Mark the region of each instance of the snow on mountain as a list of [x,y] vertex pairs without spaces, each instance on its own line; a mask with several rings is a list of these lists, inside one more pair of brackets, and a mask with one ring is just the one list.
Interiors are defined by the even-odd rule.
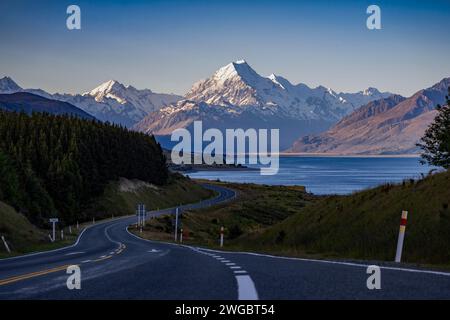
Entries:
[[[381,93],[370,88],[361,92],[340,94],[331,89],[320,86],[316,88],[310,88],[304,84],[294,85],[284,78],[273,74],[267,77],[260,76],[245,60],[239,60],[220,68],[209,78],[195,83],[182,101],[165,107],[155,113],[152,113],[133,128],[158,135],[168,135],[172,129],[179,127],[188,127],[194,119],[208,120],[207,126],[213,123],[222,127],[237,128],[237,123],[245,128],[259,128],[263,126],[281,129],[280,136],[282,147],[288,147],[297,138],[306,132],[318,132],[326,129],[367,101],[377,99],[381,94],[384,98],[390,93]],[[201,111],[208,110],[209,115]],[[203,105],[200,103],[205,103],[209,108]]]
[[15,93],[20,91],[22,89],[9,77],[4,77],[0,79],[0,93],[5,94]]
[[[124,118],[128,123],[119,122],[128,126],[139,121],[147,115],[152,112],[159,110],[162,106],[177,102],[183,97],[171,94],[163,94],[155,93],[148,89],[139,90],[132,86],[125,86],[117,81],[113,80],[109,80],[89,92],[82,94],[85,102],[79,102],[86,110],[101,119],[104,118],[108,119],[120,117]],[[92,99],[96,102],[95,104]]]
[[67,102],[87,112],[102,121],[107,121],[130,127],[150,113],[156,111],[162,107],[176,102],[183,97],[172,94],[163,94],[155,93],[148,89],[139,90],[131,86],[125,86],[117,81],[113,80],[108,81],[88,92],[74,95],[68,94],[50,94],[41,89],[23,89],[14,82],[11,78],[5,77],[0,80],[0,93],[11,93],[23,91],[42,96],[48,99],[52,99]]

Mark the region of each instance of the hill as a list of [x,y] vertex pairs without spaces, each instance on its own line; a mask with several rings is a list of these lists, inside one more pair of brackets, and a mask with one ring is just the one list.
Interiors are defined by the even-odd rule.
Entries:
[[403,256],[403,261],[413,263],[450,264],[450,172],[441,172],[417,181],[407,181],[398,185],[386,185],[345,196],[335,196],[327,197],[306,206],[299,212],[280,223],[262,232],[248,235],[238,240],[236,244],[244,247],[285,254],[297,255],[318,254],[322,256],[347,258],[370,259],[394,261],[401,213],[402,209],[409,211]]
[[[44,241],[46,237],[44,233],[30,223],[25,216],[20,214],[12,207],[0,201],[0,235],[5,237],[10,247],[13,251],[22,249],[31,243],[38,243]],[[6,253],[6,249],[5,249],[2,241],[0,239],[0,253]]]
[[69,103],[45,98],[38,95],[25,92],[16,92],[18,93],[6,94],[0,94],[0,110],[23,112],[30,114],[34,112],[43,112],[55,115],[69,115],[78,117],[83,119],[94,120],[94,117],[82,110]]
[[426,129],[436,115],[435,105],[445,103],[445,97],[447,93],[447,89],[450,85],[450,78],[445,78],[431,87],[419,91],[407,99],[397,95],[372,102],[356,110],[327,131],[317,135],[308,135],[301,138],[294,143],[290,151],[294,152],[342,154],[395,154],[418,153],[417,143],[423,135]]

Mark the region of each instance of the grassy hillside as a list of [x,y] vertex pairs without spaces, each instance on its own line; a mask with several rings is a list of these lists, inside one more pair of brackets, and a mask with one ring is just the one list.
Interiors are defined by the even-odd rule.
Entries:
[[[245,234],[261,231],[270,226],[283,220],[292,215],[301,211],[303,207],[315,197],[306,193],[304,187],[296,186],[272,186],[252,184],[243,184],[214,182],[213,183],[231,188],[238,192],[238,198],[232,202],[198,210],[184,212],[180,219],[183,229],[185,243],[217,245],[220,227],[225,226],[225,236],[228,244],[238,239]],[[163,240],[171,240],[173,236],[173,218],[166,216],[151,221],[140,235],[149,238]]]
[[39,229],[30,223],[24,215],[19,213],[12,207],[0,201],[0,236],[3,235],[8,243],[12,254],[8,253],[2,241],[0,239],[0,258],[8,257],[25,253],[55,249],[61,247],[68,245],[74,242],[81,230],[72,229],[72,234],[69,234],[67,227],[64,229],[65,235],[64,240],[59,240],[59,229],[57,235],[57,241],[52,244],[49,240],[48,235],[51,231]]
[[[11,250],[25,247],[29,243],[36,243],[42,241],[45,237],[44,233],[35,227],[28,221],[26,217],[18,213],[10,206],[0,201],[0,236],[5,236],[6,240],[11,244]],[[2,242],[0,239],[0,253],[7,252]]]
[[135,213],[137,203],[145,203],[147,210],[161,208],[173,207],[180,204],[193,203],[197,202],[203,199],[209,198],[214,196],[214,192],[206,189],[193,181],[179,174],[171,174],[167,184],[162,186],[157,186],[137,180],[132,180],[122,179],[118,182],[109,183],[104,193],[88,211],[84,214],[88,217],[93,215],[99,218],[106,218],[112,216],[127,215]]
[[401,213],[403,209],[409,212],[403,256],[402,260],[406,262],[440,264],[450,264],[450,171],[430,176],[420,181],[409,181],[399,185],[387,185],[346,196],[335,196],[326,198],[309,205],[284,221],[261,233],[248,235],[240,241],[240,245],[281,253],[288,253],[296,255],[313,254],[350,258],[394,260]]

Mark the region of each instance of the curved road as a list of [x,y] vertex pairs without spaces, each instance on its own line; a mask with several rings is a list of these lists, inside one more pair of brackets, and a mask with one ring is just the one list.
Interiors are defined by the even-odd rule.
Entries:
[[[450,273],[408,269],[381,265],[381,290],[368,290],[366,283],[368,277],[366,264],[276,257],[258,254],[217,251],[194,247],[143,240],[127,232],[128,225],[136,222],[136,217],[132,216],[97,224],[85,229],[74,246],[37,254],[0,260],[0,299],[181,299],[186,300],[201,299],[381,299],[450,298]],[[182,206],[181,209],[192,209],[228,201],[235,196],[234,190],[208,185],[220,193],[216,198],[191,205]],[[69,265],[78,265],[81,270],[81,290],[69,290],[66,285],[67,277],[66,270]],[[152,212],[157,215],[173,212],[173,208]]]

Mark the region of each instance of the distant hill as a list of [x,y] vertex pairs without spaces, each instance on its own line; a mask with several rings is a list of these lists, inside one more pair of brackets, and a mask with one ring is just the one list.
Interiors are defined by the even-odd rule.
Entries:
[[83,119],[95,119],[94,117],[82,110],[69,103],[45,98],[41,96],[25,92],[16,92],[18,93],[6,94],[0,94],[0,109],[8,111],[24,112],[28,114],[35,112],[43,112],[55,115],[62,115],[66,114],[76,116]]
[[423,135],[425,130],[433,120],[436,114],[435,105],[445,103],[445,97],[447,93],[447,89],[450,85],[450,78],[446,78],[431,87],[419,91],[407,99],[397,95],[374,101],[356,110],[327,131],[317,135],[308,135],[301,138],[294,143],[290,151],[295,152],[318,153],[356,154],[391,154],[416,153],[420,150],[415,146]]

